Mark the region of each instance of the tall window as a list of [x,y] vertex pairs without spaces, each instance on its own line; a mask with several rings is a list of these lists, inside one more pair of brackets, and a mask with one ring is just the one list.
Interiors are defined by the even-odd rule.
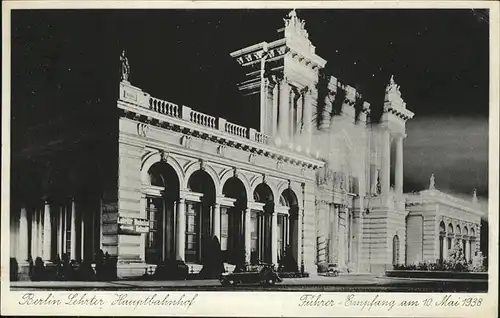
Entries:
[[187,204],[186,215],[186,239],[185,254],[186,262],[193,263],[197,261],[198,239],[198,230],[197,232],[198,224],[198,211],[200,206],[199,204],[191,202]]
[[442,261],[444,257],[443,252],[444,254],[443,248],[444,237],[442,236],[440,236],[439,239],[439,259]]
[[155,199],[147,198],[147,216],[149,220],[150,226],[149,232],[146,237],[146,262],[155,264],[161,261],[162,249],[162,226],[163,222],[162,199]]
[[258,241],[258,224],[257,213],[252,211],[251,214],[251,223],[250,227],[251,235],[251,249],[252,253],[258,253],[259,242]]
[[221,243],[221,249],[222,251],[226,251],[228,247],[228,212],[227,208],[223,207],[221,209],[221,239],[220,237]]
[[278,214],[278,220],[277,218],[278,228],[278,255],[281,259],[282,258],[286,247],[286,216]]

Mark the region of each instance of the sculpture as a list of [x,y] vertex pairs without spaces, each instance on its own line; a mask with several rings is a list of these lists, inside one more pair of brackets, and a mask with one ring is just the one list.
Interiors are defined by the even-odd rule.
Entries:
[[475,189],[473,189],[473,194],[472,201],[473,203],[477,203],[478,201],[477,194],[477,190]]
[[123,50],[120,56],[121,68],[121,79],[128,82],[129,80],[130,72],[130,68],[129,64],[128,59],[125,54],[125,50]]
[[431,174],[429,188],[430,190],[435,189],[435,181],[434,174]]
[[394,80],[394,75],[391,75],[390,82],[387,87],[386,90],[386,101],[393,101],[401,99],[401,94],[399,88],[400,88],[399,85],[396,84]]

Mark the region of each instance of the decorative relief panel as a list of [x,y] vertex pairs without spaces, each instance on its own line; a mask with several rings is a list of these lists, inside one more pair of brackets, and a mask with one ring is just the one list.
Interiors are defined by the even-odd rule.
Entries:
[[256,156],[258,156],[254,153],[251,153],[249,156],[249,163],[254,164],[255,164],[256,160]]
[[226,155],[227,146],[225,145],[219,145],[217,149],[217,153],[222,157],[225,157]]
[[138,123],[137,126],[137,133],[139,136],[146,137],[149,130],[149,126],[146,124],[142,123]]
[[181,145],[185,147],[186,148],[191,148],[192,138],[191,136],[187,135],[183,135],[181,138]]

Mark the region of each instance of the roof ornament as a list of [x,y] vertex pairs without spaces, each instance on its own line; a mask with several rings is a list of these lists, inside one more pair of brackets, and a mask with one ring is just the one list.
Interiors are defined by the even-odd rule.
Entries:
[[287,18],[284,19],[285,25],[286,33],[291,32],[294,34],[304,37],[306,39],[308,39],[309,35],[307,31],[305,29],[305,21],[298,18],[295,9],[293,9],[288,13]]
[[400,90],[400,86],[395,83],[394,79],[394,75],[391,75],[390,81],[386,88],[385,97],[385,101],[390,102],[401,102],[402,105],[403,103]]
[[122,52],[120,56],[121,68],[121,80],[127,82],[129,81],[130,73],[130,67],[128,59],[126,56],[125,50],[122,50]]
[[434,190],[435,188],[435,178],[433,173],[430,178],[429,190]]
[[472,202],[474,203],[478,203],[477,192],[477,191],[474,187],[473,191]]

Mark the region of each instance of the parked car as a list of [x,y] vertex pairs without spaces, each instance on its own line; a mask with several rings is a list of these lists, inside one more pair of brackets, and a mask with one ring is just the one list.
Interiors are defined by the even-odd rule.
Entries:
[[328,269],[327,276],[332,276],[334,277],[338,276],[340,271],[337,265],[338,264],[329,264]]
[[257,265],[246,265],[241,271],[229,273],[223,273],[221,276],[220,281],[223,286],[233,286],[239,284],[254,284],[258,283],[264,286],[270,286],[282,281],[272,264],[261,264]]
[[156,266],[155,272],[153,276],[155,280],[187,280],[189,273],[189,269],[187,265],[183,261],[171,260],[167,260],[164,262],[162,262]]

